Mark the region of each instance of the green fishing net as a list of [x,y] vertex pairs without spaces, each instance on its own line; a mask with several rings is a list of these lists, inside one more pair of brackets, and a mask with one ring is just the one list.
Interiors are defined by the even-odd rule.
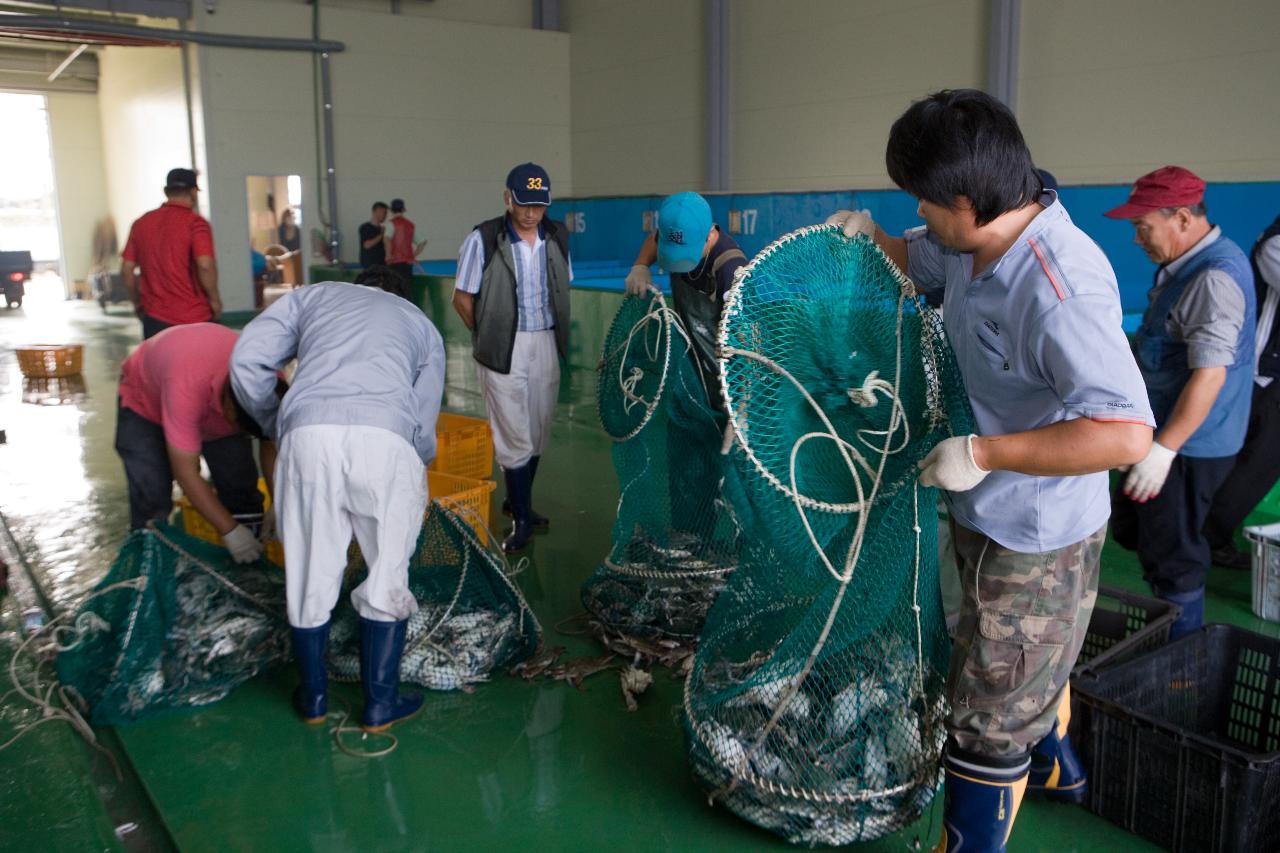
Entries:
[[620,306],[607,336],[598,379],[598,411],[603,426],[613,441],[612,456],[621,491],[609,555],[583,585],[582,598],[597,636],[614,651],[669,663],[677,662],[691,652],[710,606],[737,565],[738,530],[721,497],[725,416],[710,404],[693,359],[687,333],[660,293],[652,292],[644,297],[630,296]]
[[[239,684],[290,657],[290,634],[286,615],[284,571],[265,561],[244,565],[235,563],[224,549],[189,536],[170,526],[131,533],[106,577],[79,608],[69,629],[65,630],[57,664],[59,682],[75,693],[93,723],[116,724],[147,718],[165,711],[217,702]],[[410,620],[401,670],[402,680],[438,690],[464,689],[532,653],[539,641],[539,626],[501,560],[479,543],[471,529],[453,512],[434,503],[429,507],[409,570],[409,586],[420,607]],[[336,679],[359,680],[358,619],[347,594],[368,572],[359,550],[353,547],[343,594],[334,612],[330,640],[330,676]]]
[[245,565],[235,563],[224,549],[189,536],[173,527],[158,524],[155,529],[131,532],[108,573],[76,613],[71,640],[56,661],[61,684],[74,690],[96,724],[115,724],[144,719],[175,708],[203,705],[220,700],[239,684],[290,656],[289,628],[286,617],[284,572],[264,561]]
[[[481,546],[474,533],[457,514],[434,503],[429,507],[409,570],[409,587],[420,608],[409,620],[400,671],[402,681],[437,690],[471,690],[473,685],[487,680],[493,671],[517,663],[532,654],[541,639],[538,622],[501,560],[493,552]],[[358,555],[348,569],[344,589],[332,618],[328,666],[334,680],[359,681],[359,616],[350,602],[350,591],[363,581],[369,569]]]
[[723,488],[743,528],[739,566],[708,616],[685,692],[685,732],[692,771],[713,797],[739,815],[800,845],[837,845],[878,838],[917,819],[937,791],[945,712],[944,687],[950,649],[938,589],[936,493],[917,484],[917,463],[943,438],[972,431],[972,415],[939,319],[871,240],[845,237],[836,227],[818,226],[791,233],[759,253],[728,295],[720,332],[722,373],[738,446]]

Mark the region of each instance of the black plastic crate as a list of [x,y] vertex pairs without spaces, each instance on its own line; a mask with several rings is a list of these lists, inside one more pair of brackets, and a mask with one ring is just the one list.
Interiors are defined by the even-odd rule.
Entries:
[[1167,642],[1170,628],[1180,614],[1180,608],[1176,605],[1158,598],[1142,595],[1111,586],[1099,586],[1097,599],[1083,645],[1074,670],[1074,674],[1098,670],[1130,660],[1147,651],[1160,647]]
[[1096,814],[1175,853],[1211,851],[1258,853],[1280,849],[1280,640],[1225,625],[1211,625],[1137,659],[1073,678],[1073,696],[1090,721],[1076,744],[1090,776],[1089,808]]

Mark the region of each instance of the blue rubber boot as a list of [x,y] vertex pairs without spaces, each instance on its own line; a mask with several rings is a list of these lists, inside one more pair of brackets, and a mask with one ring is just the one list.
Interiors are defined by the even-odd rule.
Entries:
[[1088,792],[1087,775],[1069,740],[1068,732],[1070,717],[1070,684],[1064,690],[1058,708],[1057,721],[1053,729],[1032,749],[1030,769],[1028,779],[1028,792],[1055,800],[1084,805]]
[[[533,456],[528,464],[530,487],[529,519],[535,533],[546,532],[549,528],[549,519],[533,510],[531,496],[533,483],[536,477],[540,456]],[[510,497],[502,502],[502,514],[510,519],[514,517]]]
[[533,528],[530,515],[531,491],[532,485],[531,462],[523,466],[504,470],[509,500],[512,510],[513,528],[502,544],[503,551],[507,553],[518,553],[526,549],[533,534]]
[[943,761],[945,774],[943,833],[933,853],[1004,853],[1026,787],[1029,760],[1025,757],[998,763],[1009,766],[992,766],[996,763],[991,759],[963,752],[949,745]]
[[360,617],[360,671],[365,704],[361,719],[361,728],[367,732],[381,732],[417,713],[423,707],[424,697],[418,693],[400,693],[399,688],[399,673],[407,626],[407,619],[395,622],[370,620]]
[[327,679],[326,664],[330,624],[326,623],[320,626],[307,629],[295,627],[291,629],[293,650],[301,681],[293,693],[293,703],[295,710],[306,724],[319,725],[325,721],[327,713]]
[[1179,617],[1170,627],[1169,642],[1198,630],[1203,624],[1204,602],[1205,589],[1201,587],[1200,589],[1184,593],[1169,593],[1158,596],[1181,607],[1181,613]]

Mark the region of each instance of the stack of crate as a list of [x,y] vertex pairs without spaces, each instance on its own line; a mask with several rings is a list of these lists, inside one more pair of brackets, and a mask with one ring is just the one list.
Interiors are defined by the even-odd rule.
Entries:
[[465,522],[475,530],[482,543],[486,542],[485,528],[493,529],[490,496],[497,486],[493,479],[493,447],[492,434],[487,420],[442,411],[439,417],[436,430],[437,446],[436,458],[428,469],[428,485],[431,499],[459,513]]
[[[483,419],[442,412],[437,423],[437,454],[427,473],[429,494],[431,499],[458,513],[474,531],[482,544],[487,544],[486,528],[492,529],[490,498],[497,485],[492,478],[493,454],[492,436],[488,422]],[[184,495],[175,502],[181,511],[182,525],[187,534],[212,543],[221,544],[221,538],[214,527],[196,511]],[[266,544],[266,557],[274,564],[284,566],[283,549],[280,543],[273,541]],[[266,495],[265,482],[259,481],[259,488]],[[265,509],[270,506],[270,498],[266,497]]]

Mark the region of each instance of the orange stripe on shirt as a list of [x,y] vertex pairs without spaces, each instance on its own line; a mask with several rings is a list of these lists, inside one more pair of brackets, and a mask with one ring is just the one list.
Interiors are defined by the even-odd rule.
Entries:
[[1029,238],[1028,242],[1037,256],[1039,262],[1050,281],[1060,301],[1065,300],[1065,295],[1056,278],[1050,269],[1042,253],[1037,244],[1034,240]]

